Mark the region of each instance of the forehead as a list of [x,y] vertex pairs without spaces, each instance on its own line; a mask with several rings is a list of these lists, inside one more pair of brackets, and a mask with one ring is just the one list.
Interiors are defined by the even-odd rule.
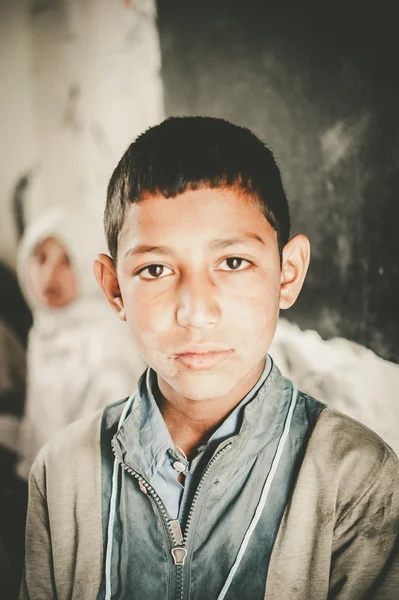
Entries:
[[62,255],[68,255],[62,243],[55,238],[50,236],[49,236],[44,239],[38,242],[39,243],[35,246],[33,254],[36,255],[43,252],[46,253],[51,253],[49,252],[56,253]]
[[236,236],[243,234],[256,234],[265,239],[269,237],[276,240],[276,233],[263,214],[258,200],[239,191],[232,189],[215,189],[205,188],[196,190],[189,190],[173,198],[166,198],[161,194],[148,196],[141,201],[130,206],[126,212],[125,219],[119,239],[119,246],[120,250],[133,242],[158,244],[165,243],[169,245],[178,246],[188,241],[192,244],[200,244],[209,242],[216,238]]

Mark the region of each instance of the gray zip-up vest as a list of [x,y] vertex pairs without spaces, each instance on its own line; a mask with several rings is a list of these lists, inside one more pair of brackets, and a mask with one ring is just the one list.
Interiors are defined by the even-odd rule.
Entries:
[[[119,475],[111,540],[110,583],[112,600],[208,600],[227,599],[263,600],[270,557],[284,510],[289,500],[309,437],[324,405],[300,392],[293,403],[291,382],[283,377],[274,365],[271,373],[255,398],[246,406],[240,432],[219,445],[204,467],[191,502],[182,533],[177,521],[170,521],[163,503],[141,473],[139,439],[140,417],[140,397],[134,401],[132,409],[118,430],[118,422],[127,401],[106,408],[102,424],[102,493],[104,556],[107,556],[113,472],[116,465]],[[266,503],[259,515],[260,500],[270,480]],[[106,596],[105,574],[97,600],[104,600]]]

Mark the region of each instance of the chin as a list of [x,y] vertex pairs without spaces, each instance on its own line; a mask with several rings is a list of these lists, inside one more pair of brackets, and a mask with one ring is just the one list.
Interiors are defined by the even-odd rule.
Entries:
[[188,399],[199,402],[221,398],[226,396],[238,385],[238,381],[230,375],[222,375],[218,373],[194,371],[172,379],[166,379],[167,383],[180,395]]

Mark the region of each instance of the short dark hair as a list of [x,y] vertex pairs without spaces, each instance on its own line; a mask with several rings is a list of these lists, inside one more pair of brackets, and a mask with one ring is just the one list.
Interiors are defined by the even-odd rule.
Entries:
[[280,254],[290,235],[290,221],[288,201],[283,186],[280,171],[271,150],[248,129],[219,118],[192,116],[188,117],[171,117],[141,134],[128,148],[113,173],[108,186],[106,207],[104,217],[105,232],[110,253],[115,263],[117,259],[118,237],[123,225],[126,207],[143,199],[148,195],[162,194],[166,198],[174,197],[188,190],[194,190],[204,187],[216,188],[236,187],[241,191],[252,196],[259,202],[265,216],[276,232]]

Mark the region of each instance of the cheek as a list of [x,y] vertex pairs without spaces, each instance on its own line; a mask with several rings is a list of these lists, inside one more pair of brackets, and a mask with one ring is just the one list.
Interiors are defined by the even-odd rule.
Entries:
[[28,289],[33,295],[37,295],[41,291],[42,285],[42,270],[38,266],[33,263],[30,267],[27,280]]
[[72,269],[67,269],[61,273],[60,276],[59,282],[63,289],[65,294],[71,297],[75,297],[77,293],[77,279],[74,272]]
[[173,304],[167,299],[165,294],[159,293],[155,295],[153,287],[152,291],[149,286],[139,284],[135,286],[133,281],[133,284],[120,286],[128,323],[130,330],[138,345],[142,346],[152,344],[152,341],[169,332],[173,322],[173,317],[174,313]]
[[268,350],[275,332],[279,313],[279,297],[280,289],[278,283],[274,280],[271,282],[261,281],[252,286],[242,286],[239,291],[227,298],[224,307],[224,321],[225,325],[230,323],[231,331],[237,342],[241,342],[242,353],[250,355],[254,353],[265,354]]
[[224,296],[224,312],[230,313],[230,318],[241,323],[244,327],[267,322],[276,318],[278,312],[280,291],[279,279],[277,275],[273,277],[259,277],[248,278],[232,289],[230,288]]
[[78,293],[78,283],[77,278],[74,272],[71,272],[70,275],[70,285],[69,287],[70,291],[70,295],[72,298],[76,298]]
[[147,306],[143,305],[142,310],[140,310],[140,305],[127,305],[126,315],[129,328],[137,348],[144,361],[157,372],[162,374],[167,377],[174,377],[177,373],[176,365],[168,359],[169,352],[173,346],[173,341],[177,336],[173,321],[173,315],[168,315],[165,308],[156,303],[151,303]]

